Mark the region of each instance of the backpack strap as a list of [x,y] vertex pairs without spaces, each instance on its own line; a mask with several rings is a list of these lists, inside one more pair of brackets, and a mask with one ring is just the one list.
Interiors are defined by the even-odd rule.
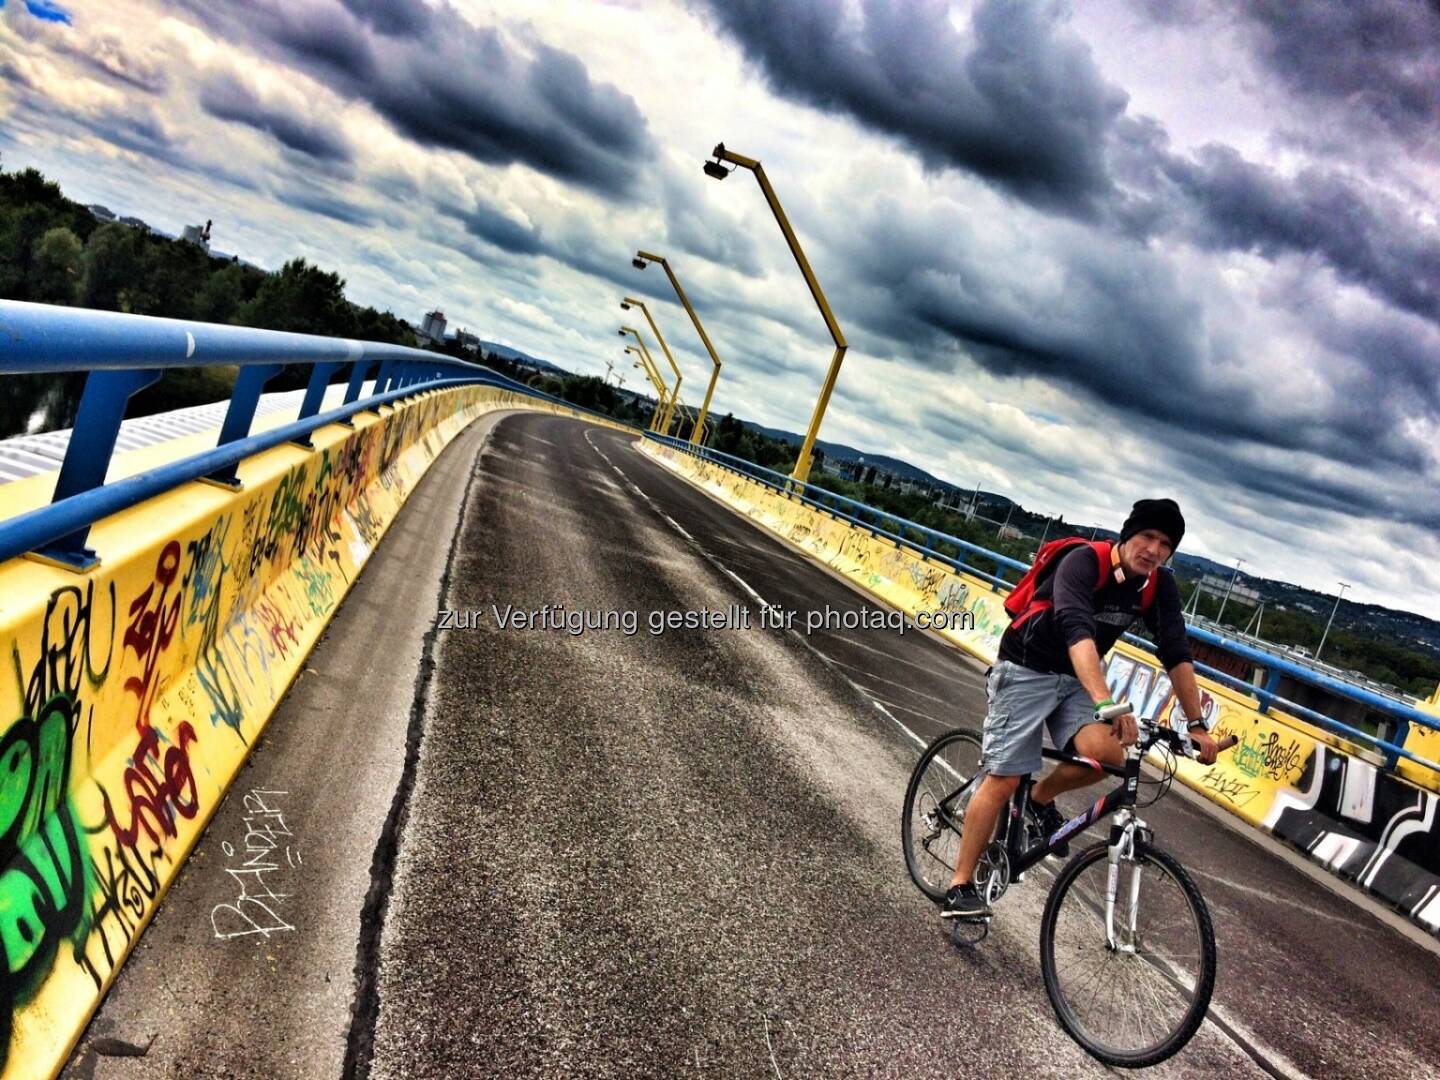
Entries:
[[[1081,541],[1073,545],[1069,550],[1074,550],[1083,545],[1091,549],[1096,555],[1098,563],[1098,579],[1091,592],[1097,592],[1105,586],[1113,567],[1113,545],[1107,541]],[[1025,611],[1012,621],[1012,627],[1017,627],[1032,617],[1053,607],[1053,600],[1033,600]],[[1058,563],[1071,552],[1067,550],[1054,559],[1052,564],[1045,569],[1047,578],[1058,572]]]
[[1147,580],[1141,594],[1141,604],[1140,611],[1142,615],[1148,612],[1153,605],[1158,591],[1161,570],[1157,569]]

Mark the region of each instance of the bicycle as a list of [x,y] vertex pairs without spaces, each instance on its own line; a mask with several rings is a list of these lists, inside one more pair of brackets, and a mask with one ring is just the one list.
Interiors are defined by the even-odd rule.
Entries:
[[[1139,735],[1122,768],[1046,746],[1042,752],[1046,759],[1077,764],[1119,777],[1123,782],[1048,837],[1043,834],[1030,801],[1031,777],[1026,775],[996,825],[996,836],[983,853],[973,881],[990,906],[1065,841],[1114,812],[1109,838],[1079,851],[1062,868],[1050,889],[1041,922],[1041,964],[1046,990],[1061,1026],[1087,1053],[1106,1064],[1122,1067],[1147,1067],[1173,1056],[1192,1038],[1207,1013],[1215,977],[1216,955],[1212,919],[1200,892],[1178,860],[1153,845],[1153,832],[1136,814],[1142,757],[1157,744],[1176,754],[1195,755],[1189,736],[1151,720],[1137,720]],[[958,729],[941,735],[927,747],[910,778],[902,814],[902,839],[908,871],[920,890],[937,903],[943,900],[952,875],[969,799],[979,784],[980,741],[974,732]],[[975,947],[988,935],[992,915],[977,921],[954,920],[951,933],[959,946]],[[1159,786],[1148,807],[1165,793],[1174,774],[1174,758],[1169,758]],[[1132,709],[1124,703],[1101,710],[1097,719],[1110,720]],[[1141,1030],[1132,1037],[1116,1029],[1128,1023]]]

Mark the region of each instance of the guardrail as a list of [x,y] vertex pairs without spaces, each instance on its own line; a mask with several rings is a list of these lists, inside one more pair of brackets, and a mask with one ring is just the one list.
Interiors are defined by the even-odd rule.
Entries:
[[[24,553],[80,571],[95,565],[96,554],[85,545],[91,524],[192,479],[236,487],[236,465],[246,457],[289,441],[308,447],[310,433],[330,423],[350,424],[350,417],[426,392],[462,385],[492,385],[593,415],[480,365],[404,346],[0,300],[0,374],[88,372],[77,417],[50,505],[0,522],[0,562]],[[225,365],[241,368],[215,449],[113,484],[104,483],[128,402],[134,394],[158,380],[163,370]],[[263,388],[288,365],[308,365],[312,372],[296,421],[262,435],[250,433]],[[350,370],[341,407],[320,412],[329,381],[348,364]],[[362,398],[363,386],[373,375],[372,393]]]
[[[1268,673],[1267,686],[1260,687],[1197,661],[1196,669],[1207,677],[1259,699],[1262,713],[1273,704],[1337,737],[1374,749],[1392,771],[1400,757],[1440,773],[1440,765],[1401,746],[1412,724],[1440,732],[1440,720],[1404,703],[1308,669],[1290,660],[1205,629],[1187,625],[1187,633],[1196,640],[1223,648],[1265,666]],[[938,549],[942,543],[993,561],[997,569],[1010,569],[1023,573],[1029,565],[954,536],[939,531],[734,456],[647,431],[644,437],[742,474],[786,496],[969,575],[985,581],[997,592],[1013,584],[1002,576],[985,572]],[[1282,674],[1373,708],[1397,721],[1397,741],[1385,740],[1280,696],[1275,690]],[[1125,634],[1125,640],[1153,655],[1156,645],[1134,634]]]

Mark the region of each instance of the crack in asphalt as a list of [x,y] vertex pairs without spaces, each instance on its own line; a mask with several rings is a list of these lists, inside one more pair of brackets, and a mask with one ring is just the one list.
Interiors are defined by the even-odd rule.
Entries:
[[[356,988],[342,1071],[343,1080],[366,1080],[370,1076],[376,1024],[380,1010],[379,975],[383,931],[393,885],[400,838],[406,824],[424,730],[427,703],[435,666],[434,651],[438,628],[433,625],[424,635],[411,706],[402,772],[387,818],[376,845],[371,868],[371,883],[362,909],[354,972]],[[441,601],[448,595],[460,537],[477,479],[481,476],[481,462],[494,434],[492,426],[477,449],[466,485],[437,594]]]

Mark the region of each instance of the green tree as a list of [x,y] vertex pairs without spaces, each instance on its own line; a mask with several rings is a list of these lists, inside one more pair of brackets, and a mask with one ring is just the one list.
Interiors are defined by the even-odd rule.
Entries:
[[245,289],[245,270],[237,263],[231,263],[211,273],[195,299],[194,316],[199,321],[211,323],[228,323],[234,318],[242,303]]
[[344,296],[345,281],[337,274],[324,271],[300,257],[286,263],[280,271],[266,278],[254,298],[241,306],[237,321],[243,325],[268,329],[346,337],[354,336],[356,321],[354,309]]
[[141,236],[139,242],[141,267],[139,279],[132,293],[129,310],[135,313],[183,319],[194,318],[197,293],[210,273],[211,260],[202,248],[187,242],[176,242],[160,237]]
[[82,263],[80,297],[82,306],[106,310],[131,311],[130,306],[141,278],[142,262],[137,229],[118,223],[110,223],[95,229],[85,247]]
[[79,238],[68,228],[60,226],[50,229],[41,236],[35,247],[32,261],[33,265],[29,290],[32,299],[40,302],[69,305],[73,304],[79,291],[81,264],[84,248]]

